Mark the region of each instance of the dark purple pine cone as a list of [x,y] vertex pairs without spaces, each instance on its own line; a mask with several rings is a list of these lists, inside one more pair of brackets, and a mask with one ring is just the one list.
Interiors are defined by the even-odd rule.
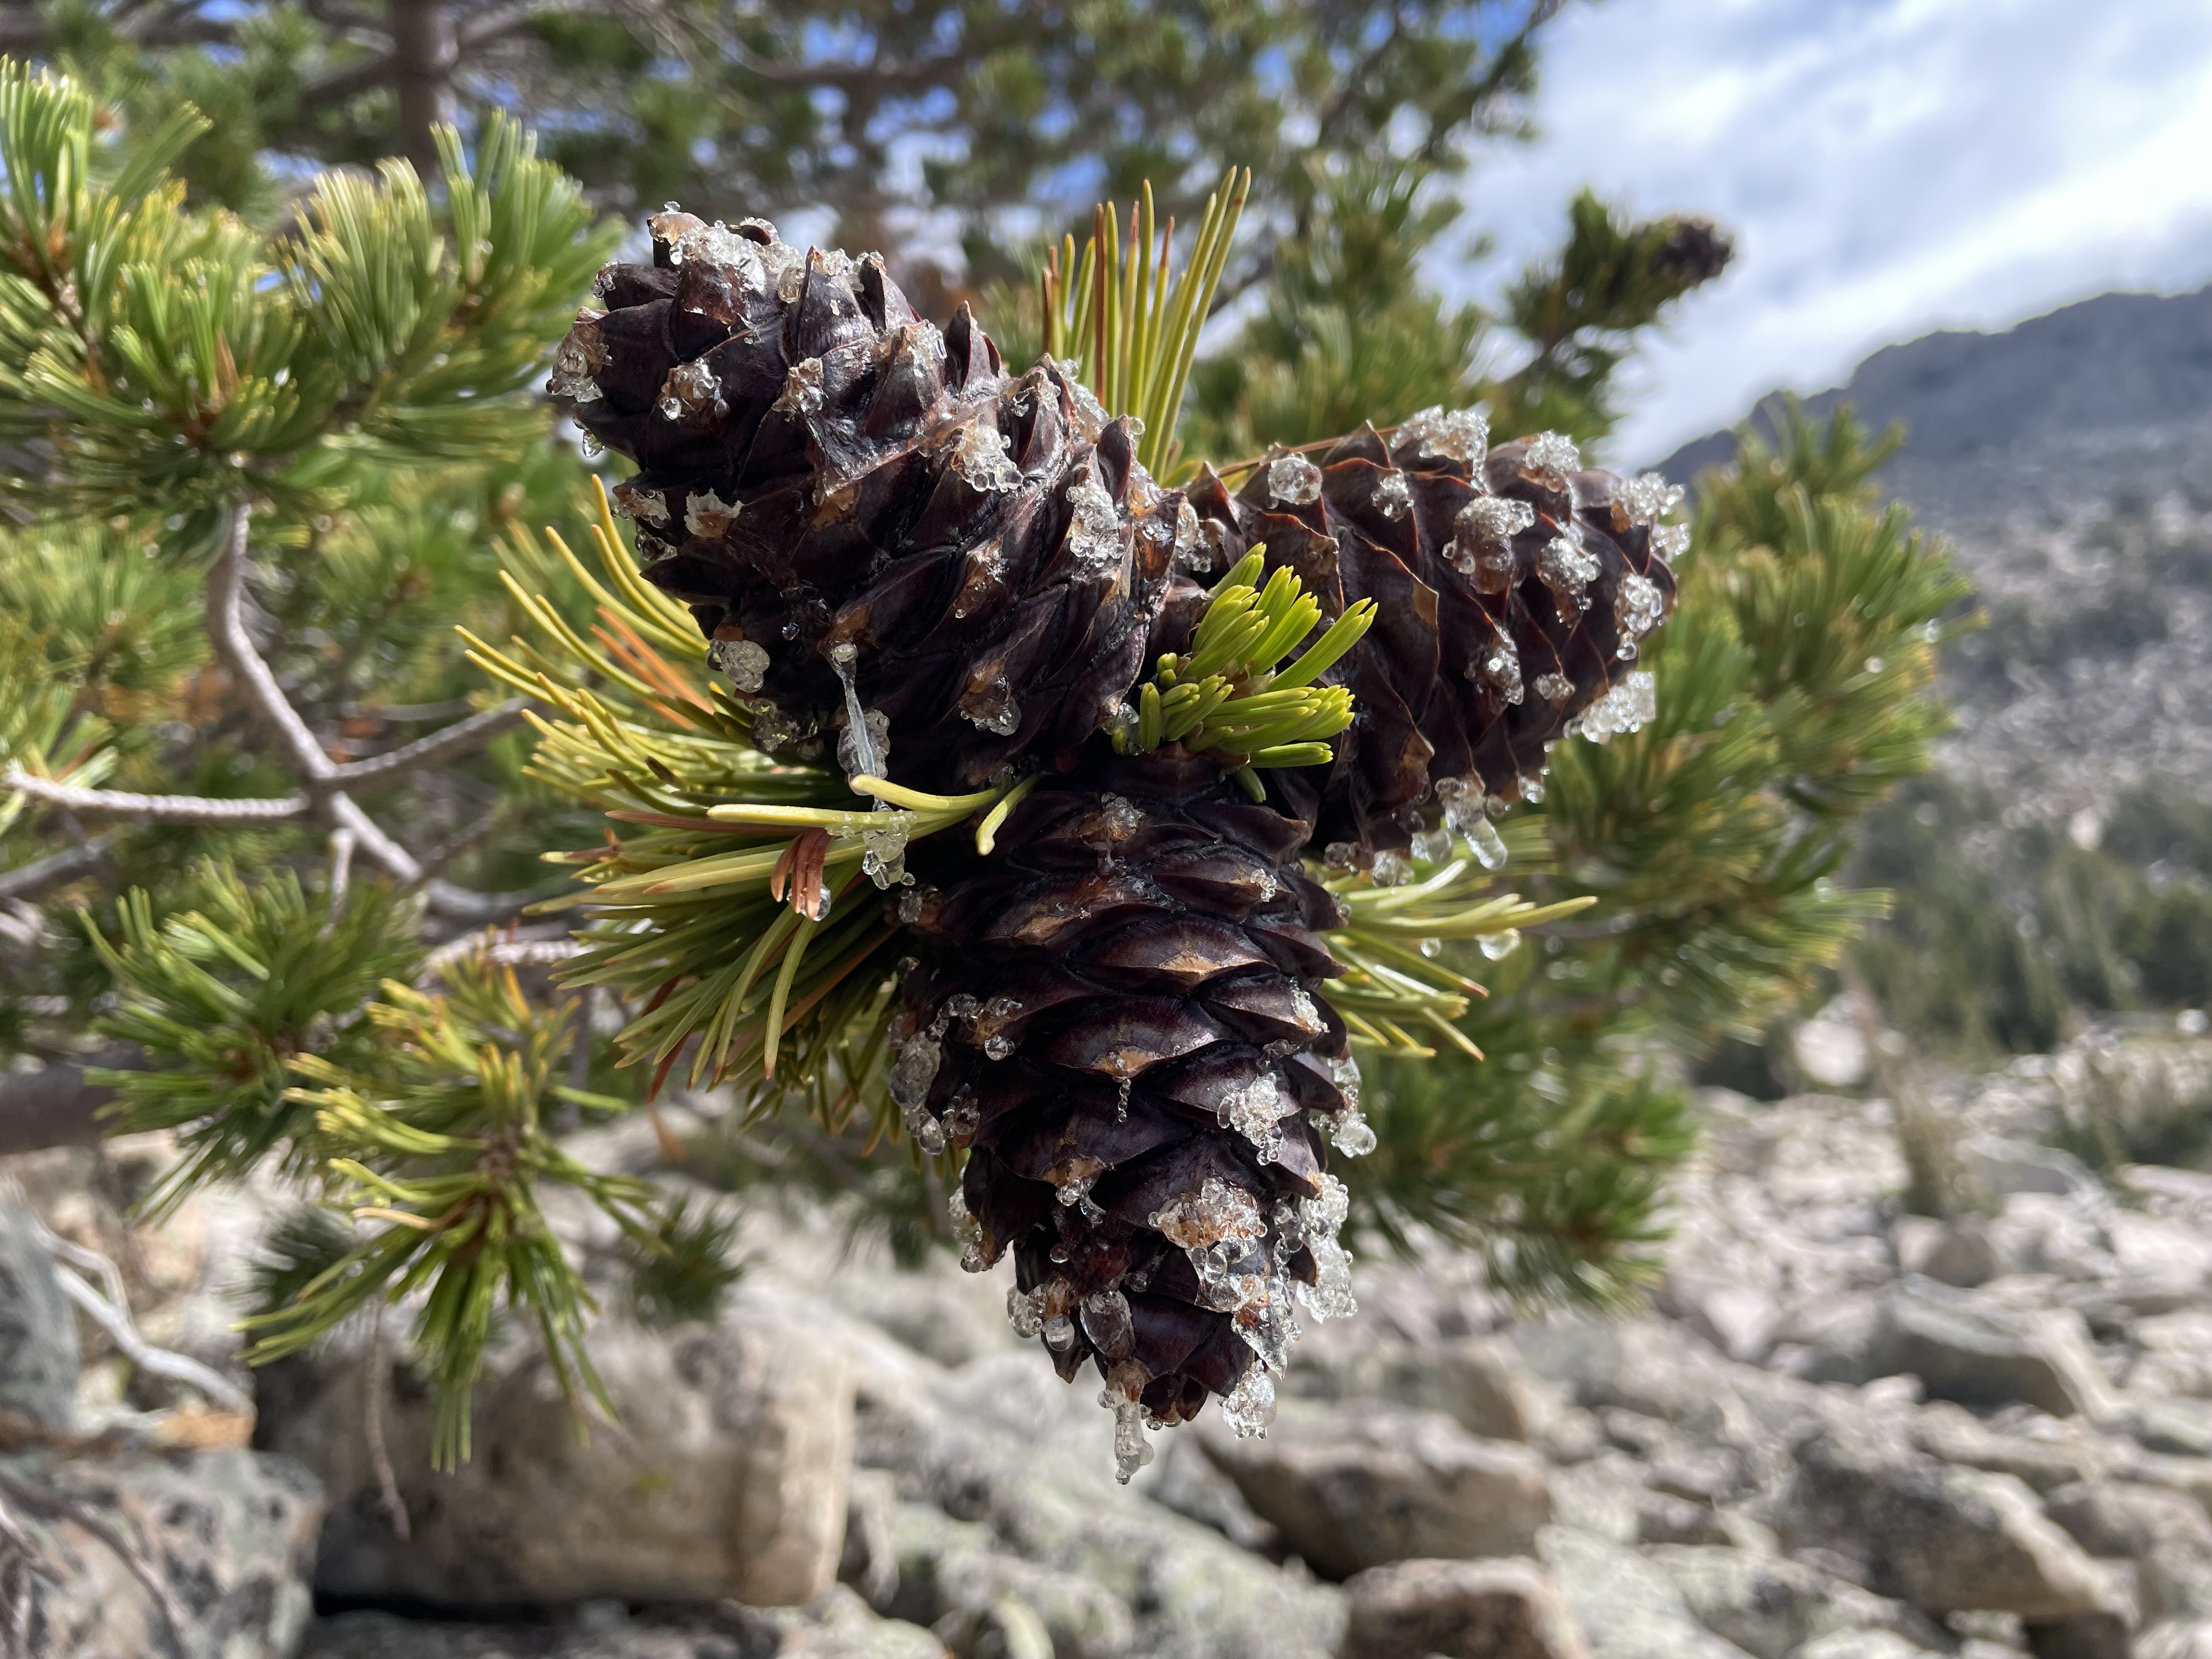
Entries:
[[[1105,1380],[1124,1478],[1146,1459],[1145,1427],[1189,1420],[1213,1395],[1240,1432],[1262,1428],[1297,1320],[1350,1311],[1345,1188],[1325,1171],[1327,1153],[1371,1148],[1342,1023],[1322,993],[1339,907],[1299,865],[1316,828],[1340,861],[1393,859],[1455,831],[1496,849],[1484,805],[1533,795],[1548,742],[1571,730],[1626,730],[1637,718],[1634,651],[1670,602],[1662,484],[1582,471],[1571,445],[1550,435],[1485,454],[1480,416],[1426,412],[1398,430],[1395,451],[1366,428],[1315,462],[1276,457],[1233,500],[1207,472],[1193,495],[1160,489],[1133,459],[1134,431],[1048,362],[1013,380],[964,309],[941,331],[920,321],[876,260],[787,247],[759,221],[730,230],[672,212],[653,220],[654,263],[603,272],[604,313],[586,312],[561,348],[553,385],[588,431],[641,465],[619,494],[653,581],[691,605],[769,750],[801,757],[836,732],[843,765],[942,795],[1017,770],[1040,775],[983,856],[959,833],[915,842],[896,910],[918,952],[905,977],[890,1094],[921,1146],[967,1152],[957,1212],[971,1267],[1014,1255],[1016,1328],[1042,1336],[1063,1377],[1091,1363]],[[1269,774],[1267,805],[1252,803],[1214,759],[1169,750],[1117,759],[1101,737],[1155,653],[1182,647],[1206,599],[1194,575],[1265,540],[1269,564],[1294,568],[1332,617],[1361,596],[1380,605],[1372,631],[1332,674],[1352,687],[1358,713],[1329,768]]]
[[1307,826],[1243,795],[1213,763],[1170,751],[1139,759],[1097,758],[1073,776],[1048,778],[1016,809],[988,859],[957,836],[915,844],[918,878],[901,909],[921,951],[907,980],[891,1094],[921,1146],[968,1150],[961,1199],[969,1267],[979,1271],[1012,1249],[1018,1275],[1009,1309],[1018,1330],[1042,1336],[1063,1378],[1091,1361],[1106,1382],[1123,1479],[1147,1457],[1141,1428],[1189,1420],[1213,1394],[1245,1432],[1264,1426],[1301,1303],[1316,1318],[1351,1310],[1347,1255],[1334,1238],[1346,1211],[1344,1188],[1325,1172],[1325,1138],[1350,1152],[1370,1146],[1342,1024],[1319,992],[1338,969],[1318,933],[1338,923],[1337,902],[1299,868]]
[[[1540,797],[1548,745],[1563,736],[1631,730],[1650,714],[1650,678],[1633,672],[1638,641],[1665,618],[1675,588],[1666,559],[1686,541],[1686,531],[1658,524],[1680,495],[1655,474],[1629,481],[1583,467],[1573,443],[1552,433],[1488,449],[1483,416],[1430,410],[1403,423],[1388,442],[1370,426],[1340,441],[1317,461],[1285,453],[1258,467],[1234,497],[1207,471],[1188,492],[1202,523],[1202,546],[1185,562],[1233,560],[1263,542],[1269,568],[1287,564],[1322,601],[1326,618],[1363,596],[1378,602],[1377,619],[1365,639],[1328,678],[1353,689],[1357,716],[1328,767],[1268,775],[1269,795],[1315,824],[1314,838],[1339,862],[1408,848],[1439,855],[1456,830],[1483,852],[1498,849],[1482,809]],[[1179,614],[1189,603],[1181,582],[1167,609]]]
[[764,750],[805,757],[836,732],[842,764],[937,793],[981,786],[1010,763],[1049,763],[1073,750],[1106,720],[1139,676],[1177,535],[1197,534],[1180,493],[1159,489],[1134,459],[1132,422],[1107,420],[1089,392],[1048,362],[1015,380],[964,306],[943,331],[920,319],[876,258],[790,247],[760,220],[727,230],[672,211],[653,218],[654,264],[608,266],[596,289],[607,311],[585,313],[559,349],[552,386],[593,438],[639,462],[617,501],[639,524],[638,553],[651,581],[692,606],[722,671],[756,706],[756,740]]

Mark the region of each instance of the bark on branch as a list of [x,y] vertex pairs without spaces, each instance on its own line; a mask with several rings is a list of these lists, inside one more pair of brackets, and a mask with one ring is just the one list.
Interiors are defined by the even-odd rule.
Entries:
[[13,900],[34,901],[55,887],[62,886],[100,867],[107,850],[108,838],[103,835],[0,874],[0,903]]
[[331,761],[287,697],[252,642],[244,620],[244,593],[252,509],[242,502],[234,509],[231,527],[211,574],[207,615],[209,631],[218,654],[264,722],[271,729],[307,788],[307,800],[337,828],[350,833],[358,849],[405,885],[422,884],[433,910],[460,919],[481,920],[519,909],[528,896],[477,895],[441,881],[428,881],[422,862],[376,823],[341,787],[349,781],[374,781],[450,756],[486,740],[520,718],[520,701],[484,713],[384,757],[343,767]]
[[216,652],[253,709],[280,742],[293,770],[311,785],[328,781],[337,768],[285,695],[253,644],[244,621],[244,602],[251,510],[242,502],[233,510],[230,530],[210,573],[207,604],[208,631]]
[[516,697],[386,754],[334,767],[331,775],[335,782],[350,785],[376,782],[468,753],[523,722],[526,701]]
[[111,1044],[81,1060],[50,1064],[40,1072],[0,1076],[0,1155],[41,1150],[52,1146],[92,1145],[102,1138],[106,1127],[98,1113],[115,1097],[112,1086],[87,1080],[88,1069],[131,1070],[143,1067],[143,1055],[133,1045]]
[[[285,821],[307,816],[312,804],[303,793],[276,797],[231,798],[148,794],[70,786],[11,769],[0,777],[0,787],[46,804],[90,816],[129,817],[162,822],[232,824]],[[70,854],[55,855],[58,859],[80,854],[84,849],[73,849]]]

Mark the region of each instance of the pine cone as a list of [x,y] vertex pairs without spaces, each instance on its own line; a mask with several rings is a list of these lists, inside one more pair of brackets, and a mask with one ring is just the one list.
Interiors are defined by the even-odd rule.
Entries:
[[607,312],[585,314],[559,349],[552,386],[593,437],[638,461],[641,471],[616,491],[619,507],[639,520],[639,552],[649,579],[692,607],[733,685],[756,700],[756,740],[764,750],[805,757],[837,726],[843,766],[933,791],[979,787],[1016,757],[1055,758],[1076,748],[1115,710],[1140,670],[1179,522],[1195,533],[1179,493],[1158,489],[1135,459],[1132,422],[1106,420],[1091,394],[1048,361],[1015,380],[964,305],[942,331],[920,319],[876,258],[790,248],[760,220],[728,230],[673,211],[653,218],[654,264],[608,266],[597,284]]
[[1231,1421],[1248,1431],[1264,1425],[1302,1297],[1317,1317],[1350,1310],[1348,1257],[1334,1240],[1346,1206],[1343,1187],[1325,1173],[1324,1133],[1350,1150],[1368,1144],[1342,1024],[1316,992],[1338,969],[1317,931],[1339,924],[1337,902],[1299,868],[1307,825],[1248,799],[1212,762],[1165,751],[1139,759],[1094,758],[1071,777],[1049,779],[1016,809],[989,859],[949,836],[914,848],[922,880],[901,908],[923,951],[906,981],[892,1095],[922,1146],[968,1150],[961,1195],[971,1220],[965,1265],[980,1271],[1012,1249],[1018,1277],[1009,1310],[1018,1330],[1042,1335],[1064,1379],[1093,1359],[1117,1413],[1123,1478],[1147,1456],[1139,1429],[1194,1418],[1210,1393],[1228,1396]]
[[[1314,837],[1339,860],[1407,848],[1417,834],[1477,833],[1485,803],[1538,799],[1549,744],[1579,730],[1602,736],[1649,717],[1650,678],[1632,674],[1638,641],[1665,617],[1675,589],[1664,555],[1679,550],[1686,532],[1656,523],[1680,498],[1656,474],[1631,481],[1582,467],[1574,444],[1553,433],[1489,449],[1482,416],[1429,410],[1402,424],[1389,445],[1370,426],[1338,442],[1319,462],[1285,453],[1257,468],[1234,497],[1208,470],[1189,492],[1212,558],[1233,560],[1263,542],[1268,567],[1289,566],[1332,617],[1361,597],[1378,602],[1376,625],[1328,678],[1352,688],[1358,713],[1328,768],[1267,775],[1269,794],[1315,824]],[[1163,609],[1178,615],[1188,601],[1180,591]]]
[[[652,580],[692,605],[718,665],[756,704],[755,741],[791,753],[842,724],[844,766],[941,794],[1016,769],[1041,775],[983,857],[957,834],[916,842],[896,910],[920,951],[905,978],[891,1096],[922,1147],[967,1151],[959,1204],[971,1268],[1015,1255],[1014,1323],[1043,1337],[1065,1378],[1090,1359],[1106,1380],[1124,1478],[1145,1458],[1144,1426],[1188,1420],[1216,1394],[1240,1432],[1264,1427],[1299,1303],[1317,1317],[1351,1310],[1343,1188],[1326,1173],[1325,1140],[1346,1154],[1370,1148],[1342,1022],[1322,995],[1338,904],[1299,867],[1313,831],[1368,849],[1404,847],[1433,797],[1487,832],[1483,800],[1531,794],[1547,742],[1603,709],[1673,589],[1650,524],[1665,502],[1650,485],[1580,471],[1571,445],[1549,435],[1486,456],[1480,416],[1426,413],[1399,429],[1395,453],[1369,428],[1314,462],[1276,459],[1234,499],[1206,472],[1190,501],[1156,486],[1133,459],[1133,433],[1050,362],[1012,380],[964,308],[940,334],[918,319],[876,261],[787,248],[757,221],[730,231],[672,213],[654,219],[655,264],[604,272],[605,313],[587,313],[562,348],[554,383],[588,430],[641,465],[623,490]],[[1329,675],[1352,688],[1358,717],[1327,771],[1271,773],[1265,805],[1231,785],[1219,762],[1170,748],[1117,758],[1102,738],[1152,654],[1182,647],[1207,598],[1192,574],[1263,539],[1335,616],[1364,596],[1381,605],[1372,632]]]

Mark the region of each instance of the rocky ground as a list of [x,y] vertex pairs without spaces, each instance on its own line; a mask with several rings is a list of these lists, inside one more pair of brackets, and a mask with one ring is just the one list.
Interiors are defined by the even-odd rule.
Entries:
[[[2137,1041],[1958,1081],[1910,1142],[1923,1180],[1939,1169],[1954,1220],[1904,1213],[1911,1168],[1886,1102],[1806,1095],[1769,1106],[1708,1091],[1708,1150],[1678,1185],[1677,1237],[1650,1309],[1625,1318],[1516,1317],[1464,1258],[1363,1266],[1358,1318],[1309,1334],[1268,1437],[1239,1442],[1210,1422],[1156,1437],[1159,1457],[1127,1489],[1111,1480],[1110,1418],[1006,1329],[1000,1278],[890,1271],[818,1218],[752,1218],[753,1266],[720,1323],[651,1334],[609,1318],[594,1343],[623,1419],[579,1440],[526,1343],[511,1341],[478,1403],[475,1461],[452,1480],[427,1471],[428,1405],[400,1358],[386,1360],[378,1422],[397,1490],[383,1492],[368,1433],[370,1334],[258,1376],[254,1450],[224,1445],[225,1414],[156,1410],[175,1396],[119,1362],[90,1326],[71,1430],[110,1431],[95,1445],[59,1431],[69,1355],[27,1336],[0,1370],[0,1506],[81,1578],[34,1591],[51,1655],[184,1653],[352,1659],[737,1659],[969,1658],[1380,1659],[1908,1659],[1915,1650],[1978,1659],[2209,1659],[2212,1638],[2212,1175],[2133,1165],[2101,1177],[2055,1146],[2128,1089],[2172,1110],[2212,1097],[2212,1043]],[[223,1283],[234,1277],[265,1200],[233,1193],[141,1239],[130,1268],[149,1339],[221,1362]],[[64,1236],[121,1253],[86,1153],[12,1160],[33,1208]],[[40,1261],[21,1227],[0,1240],[0,1306],[32,1307]],[[651,1139],[612,1132],[594,1150],[607,1163],[647,1164]]]

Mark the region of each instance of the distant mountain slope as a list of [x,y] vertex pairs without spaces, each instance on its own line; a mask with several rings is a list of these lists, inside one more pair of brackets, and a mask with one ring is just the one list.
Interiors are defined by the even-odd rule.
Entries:
[[[1908,441],[1880,479],[1923,523],[1948,535],[1977,589],[1989,626],[1947,653],[1945,687],[1959,714],[1959,731],[1945,749],[1951,776],[1991,790],[2021,822],[2102,815],[2123,791],[2157,787],[2212,805],[2212,287],[2172,296],[2116,293],[2082,301],[1997,333],[1940,332],[1874,353],[1844,386],[1804,400],[1817,413],[1849,401],[1872,428],[1904,421]],[[1734,456],[1735,435],[1723,432],[1684,447],[1660,465],[1678,481]]]
[[[1940,750],[1940,770],[1872,815],[1849,880],[1892,889],[1895,908],[1859,953],[1859,964],[1895,1025],[1936,1045],[2045,1049],[2081,1018],[2142,1007],[2212,1009],[2212,287],[2175,296],[2108,294],[1995,333],[1939,332],[1875,353],[1844,386],[1805,400],[1818,413],[1848,400],[1873,428],[1903,421],[1908,441],[1879,482],[1954,544],[1986,624],[1945,649],[1942,684],[1958,723]],[[1735,453],[1735,436],[1720,433],[1686,446],[1660,465],[1680,482]]]
[[[1908,427],[1907,448],[1889,467],[1885,482],[1932,523],[1958,530],[1976,520],[2057,514],[2120,495],[2159,495],[2191,473],[2201,486],[2212,487],[2204,457],[2212,451],[2212,286],[2180,295],[2112,294],[2076,303],[1999,333],[1942,331],[1875,352],[1856,368],[1848,384],[1804,400],[1817,413],[1849,401],[1874,428],[1899,419]],[[1735,435],[1723,431],[1692,441],[1660,463],[1660,470],[1681,481],[1734,456]]]

